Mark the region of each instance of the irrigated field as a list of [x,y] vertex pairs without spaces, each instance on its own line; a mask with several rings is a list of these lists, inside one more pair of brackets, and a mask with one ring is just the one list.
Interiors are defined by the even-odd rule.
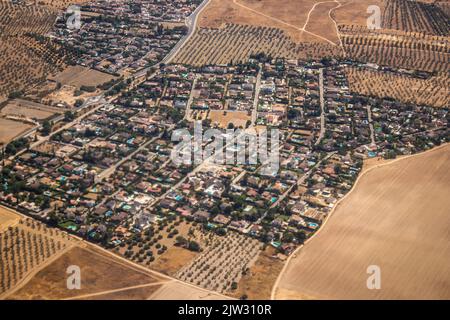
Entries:
[[450,86],[450,79],[445,76],[438,76],[427,79],[419,79],[408,76],[391,73],[380,72],[373,70],[368,70],[353,68],[348,68],[346,73],[349,81],[350,91],[359,94],[370,96],[374,96],[382,98],[386,97],[408,103],[438,107],[450,107],[450,98],[448,90]]
[[[321,231],[306,244],[291,260],[278,285],[275,297],[279,299],[291,298],[350,299],[450,299],[450,275],[449,271],[450,251],[450,225],[449,220],[450,194],[450,144],[428,152],[399,160],[366,172],[364,176],[358,181],[353,192],[339,205]],[[372,265],[380,266],[381,275],[381,290],[368,290],[367,285],[368,274],[366,269]]]

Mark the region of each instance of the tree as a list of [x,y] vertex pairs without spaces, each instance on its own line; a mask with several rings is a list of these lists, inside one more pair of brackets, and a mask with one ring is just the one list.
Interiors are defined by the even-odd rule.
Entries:
[[46,136],[50,134],[52,129],[52,125],[50,121],[46,120],[43,122],[42,131],[41,131],[44,136]]
[[188,249],[192,251],[199,252],[200,250],[200,246],[197,242],[193,241],[190,241],[188,245]]
[[84,101],[83,99],[77,99],[75,102],[74,106],[77,108],[81,107],[83,105]]
[[73,113],[70,111],[66,111],[64,115],[64,121],[67,122],[73,121],[75,117]]

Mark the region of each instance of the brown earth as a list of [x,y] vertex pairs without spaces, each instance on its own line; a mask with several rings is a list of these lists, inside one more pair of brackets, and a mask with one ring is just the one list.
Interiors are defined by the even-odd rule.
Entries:
[[[41,270],[27,283],[17,291],[8,297],[8,299],[64,299],[72,297],[128,287],[161,281],[161,279],[148,272],[142,270],[107,254],[92,246],[85,247],[87,248],[75,247],[66,253],[51,264]],[[81,272],[81,290],[68,290],[66,284],[67,278],[66,269],[72,265],[80,266]]]
[[276,250],[272,247],[268,247],[263,251],[261,252],[255,263],[250,269],[247,274],[243,276],[238,284],[238,288],[233,292],[232,297],[239,298],[246,294],[249,300],[270,300],[271,290],[277,278],[283,267],[283,261],[276,257]]
[[32,125],[20,122],[2,118],[0,118],[0,143],[6,144],[5,145],[25,131],[33,127]]
[[[369,170],[358,182],[354,190],[337,208],[321,231],[293,257],[281,279],[275,297],[280,300],[291,297],[295,294],[321,299],[450,299],[450,281],[448,267],[450,256],[449,194],[450,190],[450,144],[431,151],[394,161],[387,165]],[[366,283],[368,278],[367,269],[371,265],[378,265],[381,271],[381,290],[368,290]],[[290,295],[284,295],[287,289]]]

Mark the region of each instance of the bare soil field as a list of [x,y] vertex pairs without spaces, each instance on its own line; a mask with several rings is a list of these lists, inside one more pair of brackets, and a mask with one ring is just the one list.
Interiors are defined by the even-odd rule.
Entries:
[[379,65],[389,66],[395,68],[401,68],[431,72],[447,72],[449,67],[450,55],[449,44],[450,38],[441,36],[433,36],[422,33],[418,33],[387,29],[383,29],[374,31],[360,26],[354,26],[340,25],[339,30],[344,49],[347,57],[358,61],[375,63]]
[[0,118],[0,143],[6,144],[8,143],[16,137],[20,135],[20,134],[33,127],[32,125],[20,122],[2,118]]
[[134,287],[121,289],[109,293],[101,294],[96,294],[83,297],[77,298],[77,300],[146,300],[153,294],[163,286],[163,284],[156,282],[158,283],[152,283],[147,285],[143,285],[140,287]]
[[228,111],[225,116],[223,110],[211,110],[209,114],[209,118],[213,124],[217,122],[221,128],[227,128],[228,124],[232,122],[235,127],[240,127],[245,128],[247,120],[248,122],[251,118],[246,111]]
[[269,300],[271,295],[271,290],[277,278],[283,267],[283,261],[276,257],[276,250],[272,247],[268,247],[263,251],[261,252],[255,263],[246,273],[241,279],[236,290],[232,292],[232,296],[236,298],[240,298],[245,295],[246,295],[249,300]]
[[10,115],[28,118],[32,119],[43,120],[51,117],[56,113],[61,113],[65,110],[59,110],[55,108],[41,104],[35,103],[35,102],[17,99],[11,101],[3,108],[1,110],[0,114],[5,116]]
[[6,208],[2,206],[0,206],[0,232],[17,223],[20,219],[19,215],[18,215],[13,211]]
[[303,43],[296,44],[292,40],[283,30],[275,28],[254,26],[235,24],[226,24],[223,28],[219,29],[209,28],[200,28],[174,58],[174,62],[198,66],[209,64],[224,64],[242,62],[247,61],[251,55],[264,53],[273,57],[278,57],[290,59],[319,59],[324,56],[341,56],[342,52],[341,48],[334,44],[327,43],[319,44],[315,43],[310,35],[306,34],[310,40]]
[[[92,246],[88,245],[88,247],[75,247],[41,270],[27,283],[21,288],[8,297],[8,299],[65,299],[75,297],[82,295],[87,295],[134,286],[155,283],[163,280],[148,272],[140,269],[128,263],[103,252]],[[81,290],[68,290],[66,283],[68,274],[66,272],[67,268],[72,265],[80,266],[81,272]]]
[[58,230],[48,228],[39,222],[29,219],[20,219],[20,221],[8,227],[0,232],[0,300],[12,294],[30,279],[40,268],[44,267],[73,246],[75,241],[71,239],[66,235]]
[[437,76],[424,80],[401,75],[385,73],[372,70],[365,70],[354,68],[349,68],[345,71],[349,81],[350,91],[359,94],[378,97],[382,98],[387,97],[403,102],[436,107],[450,107],[450,98],[448,90],[450,86],[450,78],[446,76]]
[[203,289],[179,282],[168,282],[150,296],[147,300],[224,300],[228,299],[227,297],[222,295],[211,292]]
[[[314,237],[292,258],[283,275],[275,293],[275,298],[280,299],[307,297],[321,299],[450,299],[450,279],[448,269],[448,263],[450,256],[449,194],[450,190],[450,146],[448,144],[425,153],[401,159],[380,167],[374,167],[363,175],[347,198],[342,201],[319,233]],[[366,269],[371,265],[379,266],[381,273],[381,290],[369,290],[366,285],[369,275]]]
[[52,105],[55,104],[62,104],[67,105],[73,107],[75,103],[79,98],[84,100],[97,94],[98,94],[99,90],[91,93],[87,92],[84,92],[80,95],[75,95],[75,91],[78,91],[77,87],[68,85],[64,85],[58,90],[54,91],[43,97],[42,102],[47,103]]
[[50,78],[52,80],[60,83],[63,85],[68,85],[77,87],[86,86],[96,86],[104,83],[116,78],[117,77],[99,71],[84,67],[80,66],[70,66],[63,71],[55,76]]
[[343,1],[328,1],[306,0],[299,1],[287,0],[212,0],[199,16],[198,29],[194,35],[174,59],[176,62],[194,65],[213,64],[225,64],[234,62],[245,61],[252,55],[263,52],[271,56],[292,59],[320,59],[327,56],[343,57],[344,53],[341,43],[338,27],[343,24],[350,24],[366,28],[368,15],[367,10],[368,5],[377,5],[383,10],[383,0]]

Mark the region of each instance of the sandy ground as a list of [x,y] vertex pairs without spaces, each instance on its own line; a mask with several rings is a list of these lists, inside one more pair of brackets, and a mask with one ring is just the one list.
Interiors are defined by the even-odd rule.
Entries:
[[2,143],[6,144],[25,131],[33,127],[32,126],[21,122],[0,118],[0,143]]
[[271,291],[272,287],[274,284],[278,275],[283,267],[283,261],[275,257],[276,251],[273,247],[269,246],[263,251],[261,253],[255,263],[246,274],[241,279],[238,285],[238,289],[233,292],[232,297],[239,298],[246,294],[249,300],[265,300],[270,299]]
[[179,282],[171,282],[164,285],[147,299],[152,300],[222,300],[228,298],[222,295],[212,293],[202,289]]
[[[275,295],[276,299],[302,298],[306,297],[322,299],[450,299],[450,275],[449,271],[450,251],[450,232],[449,217],[450,197],[450,144],[435,150],[393,162],[391,164],[368,171],[359,181],[355,189],[339,206],[323,228],[290,262],[282,277]],[[366,270],[371,265],[378,265],[381,271],[381,290],[369,290],[366,285],[369,275]]]
[[229,123],[233,123],[235,127],[241,127],[246,128],[246,122],[250,120],[251,122],[251,118],[246,111],[228,111],[225,116],[223,110],[211,110],[209,114],[209,118],[212,123],[217,123],[223,128],[227,128]]

